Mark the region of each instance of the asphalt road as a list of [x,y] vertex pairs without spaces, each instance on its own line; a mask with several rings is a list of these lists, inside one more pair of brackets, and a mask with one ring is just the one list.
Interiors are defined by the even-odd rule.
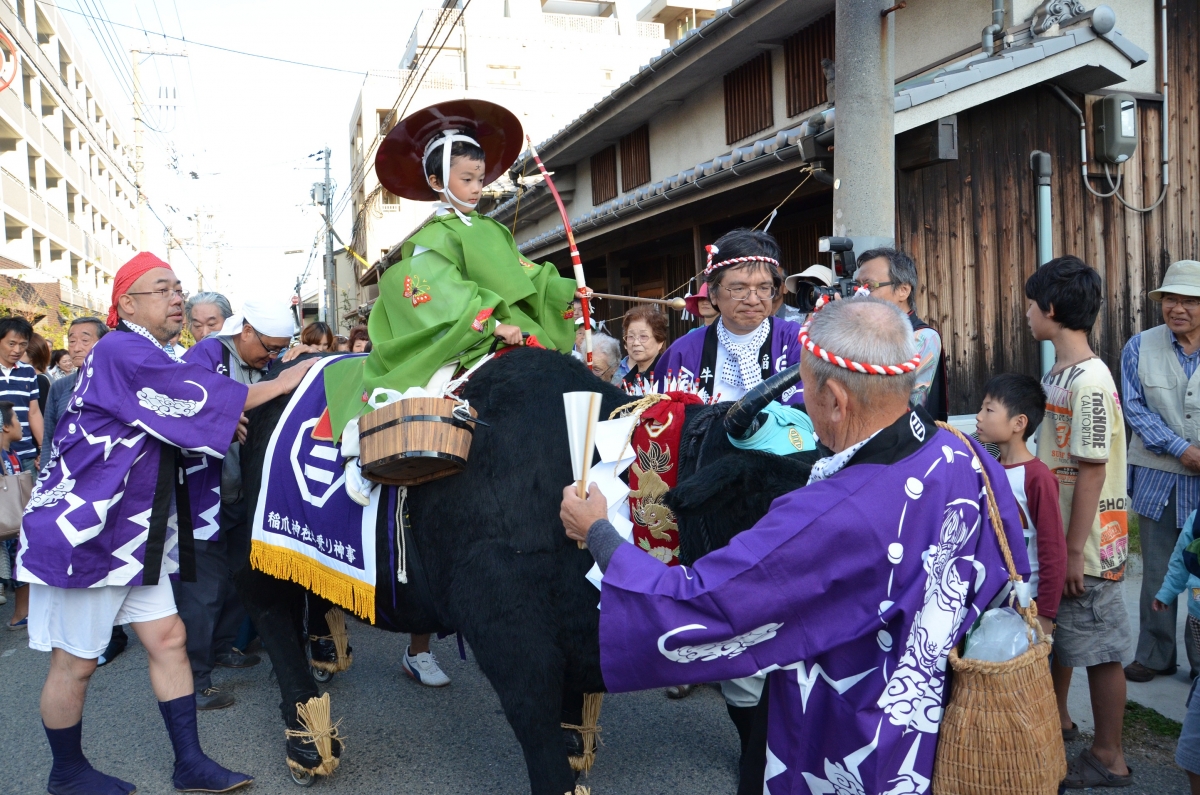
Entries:
[[[523,758],[494,694],[467,648],[468,661],[460,661],[453,637],[434,642],[434,652],[453,683],[440,691],[421,687],[405,677],[398,662],[408,638],[351,623],[355,665],[328,684],[335,718],[339,718],[348,748],[338,771],[306,792],[523,795],[529,792]],[[704,687],[684,701],[669,701],[660,691],[606,696],[601,717],[603,746],[587,783],[596,795],[732,794],[736,787],[737,737],[718,691]],[[148,681],[145,651],[134,638],[125,654],[94,674],[84,718],[84,751],[98,769],[137,784],[142,795],[171,794],[172,751]],[[239,700],[231,709],[199,714],[200,734],[205,751],[222,764],[258,778],[249,793],[300,795],[285,766],[278,691],[267,662],[248,670],[217,669],[214,682]],[[38,701],[50,655],[28,649],[26,633],[0,630],[0,794],[19,795],[43,794],[52,758],[38,716]],[[0,621],[8,622],[12,600],[0,609]]]

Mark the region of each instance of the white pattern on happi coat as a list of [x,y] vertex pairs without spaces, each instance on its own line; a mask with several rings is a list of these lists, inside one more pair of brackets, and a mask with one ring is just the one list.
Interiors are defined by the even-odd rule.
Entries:
[[692,662],[697,660],[710,661],[723,657],[736,657],[752,646],[774,638],[783,623],[770,623],[724,641],[707,643],[694,646],[682,646],[674,650],[665,649],[665,641],[675,635],[687,631],[708,629],[704,625],[692,624],[676,628],[660,636],[658,640],[658,650],[668,659],[682,663]]
[[190,399],[174,398],[160,393],[149,387],[144,387],[136,393],[141,406],[151,410],[161,417],[192,417],[202,410],[208,398],[207,391],[199,384],[190,380],[184,382],[196,386],[204,393],[202,398],[198,401]]

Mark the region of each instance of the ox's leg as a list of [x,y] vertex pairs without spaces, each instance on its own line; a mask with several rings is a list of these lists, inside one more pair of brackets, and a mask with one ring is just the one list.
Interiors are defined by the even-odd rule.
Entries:
[[295,726],[296,705],[320,694],[312,677],[304,645],[303,618],[305,606],[305,590],[298,585],[252,570],[247,570],[238,574],[237,584],[248,612],[259,633],[264,648],[270,657],[280,688],[282,699],[280,706],[282,716],[289,726]]
[[498,695],[508,721],[525,755],[532,795],[561,795],[574,792],[575,778],[568,759],[561,726],[564,682],[564,655],[555,642],[555,626],[547,584],[553,579],[549,572],[539,570],[539,555],[518,555],[505,545],[480,545],[456,577],[451,599],[455,621],[469,642],[480,667]]

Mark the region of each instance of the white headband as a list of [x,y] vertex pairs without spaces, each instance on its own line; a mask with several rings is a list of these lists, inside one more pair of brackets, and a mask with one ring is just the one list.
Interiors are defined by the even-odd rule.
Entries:
[[423,158],[423,162],[427,160],[431,152],[438,146],[443,146],[441,178],[443,190],[433,189],[437,193],[443,194],[444,202],[439,203],[455,212],[463,223],[468,226],[472,225],[469,218],[460,211],[454,202],[474,208],[478,202],[467,202],[452,196],[449,190],[449,181],[452,144],[457,141],[471,144],[478,148],[482,149],[475,139],[456,130],[447,129],[427,143]]

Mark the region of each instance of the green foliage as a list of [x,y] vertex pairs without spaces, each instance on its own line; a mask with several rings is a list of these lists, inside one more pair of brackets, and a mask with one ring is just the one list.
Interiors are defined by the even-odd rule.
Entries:
[[1169,718],[1150,708],[1141,705],[1133,701],[1127,701],[1124,718],[1124,726],[1127,731],[1139,727],[1153,734],[1169,738],[1179,738],[1182,728],[1182,724]]

